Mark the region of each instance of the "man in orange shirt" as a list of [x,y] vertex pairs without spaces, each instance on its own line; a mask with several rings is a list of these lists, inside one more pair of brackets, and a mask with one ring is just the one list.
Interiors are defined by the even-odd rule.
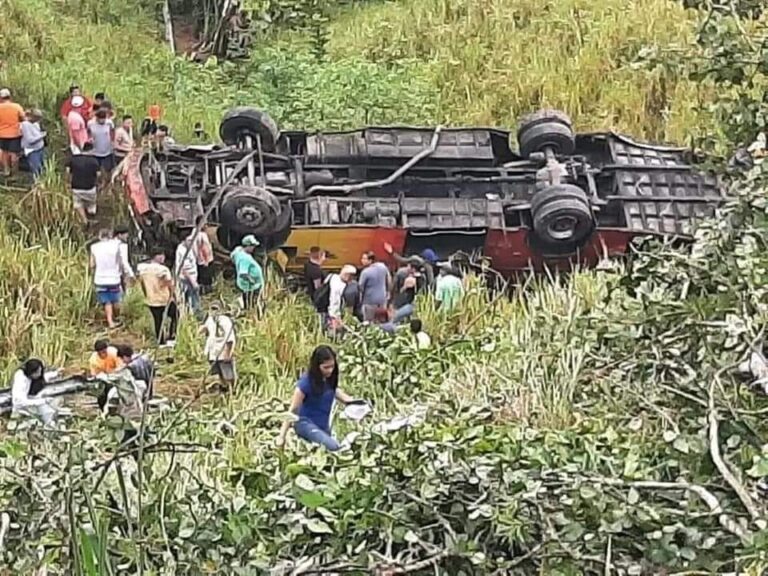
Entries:
[[7,88],[0,89],[0,166],[2,166],[4,176],[8,177],[17,168],[19,155],[21,151],[21,123],[25,118],[25,114],[23,108],[18,104],[12,101],[10,92]]

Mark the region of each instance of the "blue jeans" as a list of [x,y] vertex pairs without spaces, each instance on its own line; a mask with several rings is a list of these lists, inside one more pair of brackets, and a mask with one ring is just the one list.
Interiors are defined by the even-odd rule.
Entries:
[[336,451],[340,449],[340,444],[331,436],[330,431],[326,431],[318,427],[315,423],[306,418],[302,418],[294,424],[294,428],[297,435],[308,442],[321,445],[330,451]]
[[31,173],[36,180],[42,173],[45,159],[45,149],[41,148],[40,150],[36,150],[31,152],[27,155],[27,160]]
[[185,302],[189,308],[196,317],[200,317],[202,313],[200,299],[199,288],[193,287],[191,283],[185,279],[181,279],[181,283]]
[[407,319],[414,313],[414,308],[413,304],[407,304],[395,310],[392,320],[392,324],[398,324]]

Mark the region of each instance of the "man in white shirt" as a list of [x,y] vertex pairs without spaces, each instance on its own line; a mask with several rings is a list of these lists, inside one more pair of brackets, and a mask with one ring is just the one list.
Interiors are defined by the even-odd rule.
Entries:
[[343,305],[343,295],[347,285],[355,276],[357,271],[355,267],[351,265],[344,265],[339,274],[332,274],[329,279],[330,287],[328,314],[328,327],[333,331],[340,328],[342,319]]
[[115,228],[114,234],[119,243],[120,251],[121,265],[123,274],[127,279],[129,283],[133,282],[135,279],[135,274],[131,266],[129,256],[128,250],[129,228],[126,226],[122,225]]
[[210,365],[210,374],[219,376],[221,387],[225,390],[231,390],[236,378],[234,358],[234,350],[236,342],[234,324],[231,318],[223,313],[219,304],[213,303],[210,308],[210,312],[204,323],[200,328],[200,333],[206,335],[206,340],[204,348],[204,353]]
[[115,159],[118,164],[130,153],[134,146],[133,125],[133,118],[129,115],[125,115],[122,120],[122,124],[116,129],[115,134],[114,145]]
[[191,233],[177,246],[175,257],[175,270],[178,281],[178,286],[184,301],[189,309],[199,320],[202,313],[200,303],[200,296],[198,280],[198,269],[197,265],[198,257],[196,248]]
[[114,328],[120,325],[115,319],[119,312],[119,305],[122,299],[123,290],[122,289],[123,263],[120,246],[120,241],[112,237],[112,232],[106,228],[99,232],[99,240],[90,247],[90,267],[94,275],[94,283],[98,302],[104,307],[108,328]]

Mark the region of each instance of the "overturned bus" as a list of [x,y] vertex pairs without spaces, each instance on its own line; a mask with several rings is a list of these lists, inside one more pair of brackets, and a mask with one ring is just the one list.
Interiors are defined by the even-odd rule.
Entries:
[[224,250],[235,246],[245,234],[255,234],[288,272],[300,271],[313,245],[326,250],[328,269],[359,261],[361,252],[371,250],[388,263],[385,242],[406,256],[431,247],[443,260],[458,252],[478,256],[504,276],[523,270],[595,265],[602,257],[624,254],[632,237],[654,235],[684,238],[725,199],[723,188],[716,177],[696,167],[685,149],[639,143],[617,133],[575,133],[566,113],[544,109],[521,119],[516,134],[518,150],[513,152],[508,131],[492,128],[372,127],[336,132],[279,131],[274,121],[261,111],[246,107],[229,110],[220,123],[221,146],[166,146],[160,150],[137,150],[125,161],[123,175],[134,218],[146,243],[173,242],[193,228],[198,217],[207,212],[208,232]]

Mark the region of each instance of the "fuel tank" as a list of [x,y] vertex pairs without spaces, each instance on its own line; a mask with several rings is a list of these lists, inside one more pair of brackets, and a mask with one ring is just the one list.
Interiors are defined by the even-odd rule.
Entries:
[[[353,131],[311,134],[306,137],[305,163],[318,165],[393,164],[405,162],[429,147],[435,133],[433,129],[402,127],[373,127]],[[437,148],[420,164],[425,165],[456,165],[486,167],[496,166],[512,160],[515,156],[510,149],[508,132],[501,130],[481,128],[465,129],[443,129],[440,134]]]

